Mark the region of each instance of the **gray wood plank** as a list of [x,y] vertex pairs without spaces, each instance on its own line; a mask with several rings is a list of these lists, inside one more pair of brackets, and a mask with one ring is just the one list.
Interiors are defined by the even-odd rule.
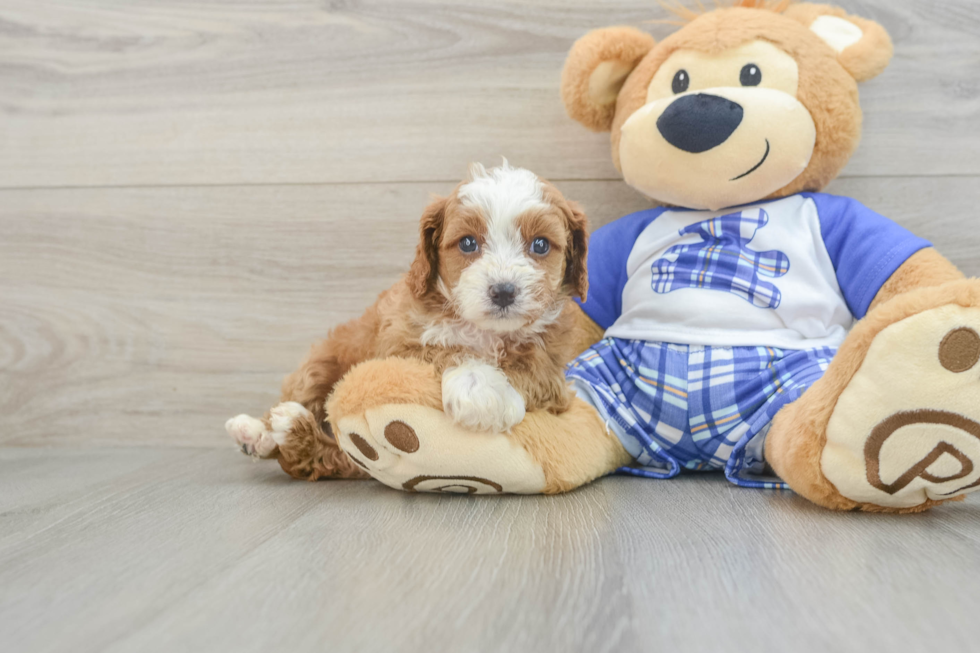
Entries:
[[[969,580],[979,572],[980,503],[976,497],[917,516],[838,514],[817,508],[792,494],[734,488],[717,475],[692,475],[669,481],[609,478],[566,496],[483,498],[402,494],[371,481],[304,483],[287,479],[273,462],[253,464],[231,451],[0,448],[0,532],[19,534],[0,541],[0,643],[10,651],[323,651],[718,651],[865,651],[972,650],[980,631],[974,615],[980,601]],[[71,510],[50,500],[65,498]]]
[[[564,179],[615,179],[605,136],[590,134],[565,116],[558,93],[559,72],[570,44],[589,29],[612,24],[634,24],[663,37],[673,28],[646,22],[667,16],[661,7],[646,0],[482,3],[472,0],[450,3],[391,0],[325,3],[313,0],[277,4],[259,0],[104,0],[82,3],[59,0],[3,0],[0,13],[0,187],[286,183],[453,180],[468,161],[504,155],[547,176]],[[884,76],[862,87],[866,119],[864,144],[845,172],[846,176],[980,174],[980,134],[980,6],[972,0],[843,0],[840,4],[883,23],[896,41],[896,60]]]
[[[99,444],[141,443],[183,446],[224,446],[223,420],[240,412],[261,413],[276,400],[280,378],[298,362],[310,344],[333,325],[359,314],[408,267],[414,250],[418,219],[430,191],[447,192],[451,184],[361,184],[313,186],[0,191],[0,376],[0,441],[12,444]],[[931,240],[968,274],[980,275],[980,233],[967,229],[980,198],[977,178],[880,178],[839,180],[829,190],[852,195]],[[566,196],[581,201],[597,226],[649,204],[621,182],[560,182]]]

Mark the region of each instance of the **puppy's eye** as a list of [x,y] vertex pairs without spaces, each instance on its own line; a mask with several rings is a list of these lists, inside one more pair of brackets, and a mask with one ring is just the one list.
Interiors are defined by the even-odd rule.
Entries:
[[531,251],[535,254],[539,255],[543,255],[547,254],[550,250],[550,243],[547,239],[543,238],[535,238],[531,245]]
[[760,69],[754,64],[747,64],[741,69],[740,76],[740,83],[744,86],[758,86],[762,80],[762,74]]
[[459,242],[459,246],[460,250],[464,253],[472,253],[478,250],[478,244],[475,238],[471,236],[464,236]]
[[690,83],[690,79],[687,71],[682,69],[677,72],[673,78],[672,83],[672,91],[676,94],[684,93],[688,88]]

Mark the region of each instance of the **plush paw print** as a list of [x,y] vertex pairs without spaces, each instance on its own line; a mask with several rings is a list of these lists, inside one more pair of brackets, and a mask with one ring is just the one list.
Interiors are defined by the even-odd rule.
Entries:
[[545,485],[543,469],[528,453],[505,435],[498,433],[474,432],[460,427],[442,411],[418,405],[390,404],[367,409],[363,414],[343,416],[336,422],[337,443],[358,465],[384,484],[403,491],[469,494],[540,493]]
[[474,430],[498,433],[506,432],[523,420],[526,409],[523,398],[512,386],[502,371],[495,367],[478,361],[468,361],[457,367],[446,369],[442,379],[442,393],[444,410],[457,424]]
[[953,305],[927,311],[888,326],[876,338],[855,377],[841,395],[827,428],[827,442],[821,462],[824,475],[849,499],[888,507],[909,508],[930,500],[938,501],[980,489],[980,309]]

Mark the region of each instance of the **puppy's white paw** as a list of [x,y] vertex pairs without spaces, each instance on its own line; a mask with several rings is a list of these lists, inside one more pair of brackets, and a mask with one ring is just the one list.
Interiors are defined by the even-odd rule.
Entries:
[[442,382],[442,391],[444,411],[451,416],[456,423],[474,430],[504,433],[523,420],[526,410],[523,398],[511,385],[501,370],[493,366],[477,361],[468,361],[459,366],[444,371]]
[[295,420],[312,414],[303,406],[296,402],[283,402],[274,407],[270,411],[271,437],[279,445],[283,444],[291,431]]
[[228,434],[236,443],[242,452],[252,457],[266,457],[274,451],[277,445],[262,421],[245,414],[241,414],[226,421],[225,427]]

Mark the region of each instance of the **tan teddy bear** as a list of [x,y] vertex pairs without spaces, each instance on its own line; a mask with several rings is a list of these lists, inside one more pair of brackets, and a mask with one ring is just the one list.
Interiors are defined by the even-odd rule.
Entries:
[[[562,93],[569,115],[593,130],[611,132],[613,160],[628,184],[666,206],[620,218],[593,234],[589,255],[589,300],[572,309],[592,345],[572,362],[567,375],[578,396],[564,414],[532,412],[508,434],[474,433],[457,426],[441,412],[438,376],[424,363],[392,359],[360,364],[339,383],[326,407],[340,447],[354,458],[353,433],[384,453],[367,471],[392,487],[487,493],[566,491],[617,469],[638,476],[668,478],[686,470],[719,469],[738,486],[790,488],[820,505],[841,510],[916,512],[980,488],[980,282],[968,280],[926,242],[851,199],[819,193],[841,170],[858,144],[862,119],[856,84],[880,74],[889,62],[893,47],[882,26],[830,6],[741,0],[733,7],[685,15],[686,25],[659,43],[639,29],[616,27],[593,31],[574,44],[563,71]],[[409,428],[420,444],[412,454],[386,443],[385,428],[396,422]],[[449,485],[426,482],[446,477],[464,479]]]

